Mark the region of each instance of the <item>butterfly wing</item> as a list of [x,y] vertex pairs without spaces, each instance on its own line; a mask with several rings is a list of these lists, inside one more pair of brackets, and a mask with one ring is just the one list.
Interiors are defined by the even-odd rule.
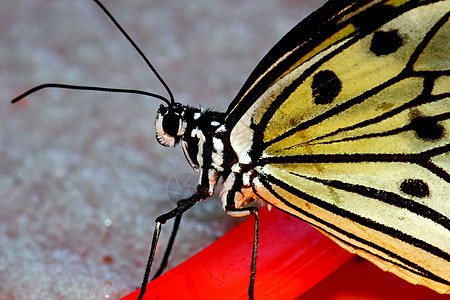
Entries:
[[450,293],[450,46],[450,1],[332,1],[292,30],[281,40],[256,69],[228,110],[227,125],[231,129],[230,142],[241,164],[251,164],[254,168],[253,190],[263,200],[310,223],[348,249],[413,283],[426,285],[442,293]]

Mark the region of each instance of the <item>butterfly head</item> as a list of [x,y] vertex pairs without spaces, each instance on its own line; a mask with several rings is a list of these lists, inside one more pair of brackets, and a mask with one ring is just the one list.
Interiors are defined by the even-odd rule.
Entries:
[[181,139],[186,129],[186,121],[184,118],[186,110],[186,106],[179,103],[172,103],[168,106],[161,105],[157,112],[156,123],[156,137],[159,143],[164,146],[169,147],[174,147]]

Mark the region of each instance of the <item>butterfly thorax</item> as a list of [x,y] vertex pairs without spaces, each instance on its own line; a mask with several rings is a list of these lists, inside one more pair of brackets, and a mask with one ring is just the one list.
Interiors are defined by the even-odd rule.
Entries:
[[197,189],[202,190],[205,199],[213,194],[219,179],[224,178],[220,194],[224,210],[229,214],[235,216],[248,215],[247,211],[240,211],[244,206],[253,201],[253,193],[251,187],[251,178],[252,170],[244,170],[240,165],[236,154],[230,145],[228,133],[225,128],[225,114],[199,108],[194,108],[177,103],[173,103],[168,107],[161,105],[158,111],[156,119],[156,136],[159,143],[167,147],[173,147],[180,142],[186,158],[192,168],[200,173]]

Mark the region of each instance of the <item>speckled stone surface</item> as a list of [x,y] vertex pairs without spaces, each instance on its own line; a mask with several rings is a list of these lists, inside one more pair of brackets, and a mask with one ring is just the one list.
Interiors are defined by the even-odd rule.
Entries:
[[[11,98],[38,84],[52,82],[143,89],[164,94],[164,90],[137,54],[93,2],[88,0],[67,1],[18,0],[0,2],[0,281],[0,299],[117,299],[139,286],[144,269],[155,217],[174,207],[177,189],[176,179],[190,183],[196,180],[180,149],[165,149],[155,141],[154,118],[160,102],[138,96],[55,90],[40,91],[16,106],[8,103]],[[264,0],[230,1],[189,0],[125,1],[107,0],[105,4],[147,55],[172,89],[177,101],[224,111],[258,61],[282,35],[324,1]],[[239,222],[223,213],[217,198],[204,201],[185,215],[169,267],[173,267],[212,242]],[[164,231],[161,240],[163,244],[168,238],[168,232]],[[181,184],[186,189],[181,193],[189,192],[188,184]]]

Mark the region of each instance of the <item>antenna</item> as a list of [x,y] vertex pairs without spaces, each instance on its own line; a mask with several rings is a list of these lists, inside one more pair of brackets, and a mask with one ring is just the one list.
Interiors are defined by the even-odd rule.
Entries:
[[120,31],[135,49],[143,59],[152,71],[162,84],[168,93],[169,94],[170,102],[174,104],[174,98],[172,93],[168,86],[153,66],[145,55],[140,49],[137,45],[130,37],[121,26],[110,13],[103,5],[99,0],[93,0],[105,13]]
[[164,97],[158,94],[153,93],[139,90],[129,89],[112,88],[92,86],[85,86],[65,84],[53,83],[46,83],[48,84],[43,84],[32,88],[23,93],[11,100],[11,103],[15,103],[19,101],[29,95],[42,89],[47,88],[57,88],[77,90],[99,91],[104,92],[122,93],[143,95],[153,97],[159,99],[163,101],[168,105],[170,105],[170,101]]
[[93,86],[73,85],[69,84],[51,83],[43,84],[32,88],[23,93],[11,100],[11,103],[15,103],[19,101],[29,95],[42,89],[49,88],[57,88],[77,90],[97,91],[118,93],[135,94],[147,96],[156,98],[161,100],[168,105],[175,102],[174,99],[173,94],[168,86],[145,55],[137,45],[125,31],[112,15],[99,0],[93,0],[104,12],[138,53],[161,83],[164,87],[169,95],[170,100],[165,97],[158,94],[139,90],[131,89],[126,89],[103,87]]

